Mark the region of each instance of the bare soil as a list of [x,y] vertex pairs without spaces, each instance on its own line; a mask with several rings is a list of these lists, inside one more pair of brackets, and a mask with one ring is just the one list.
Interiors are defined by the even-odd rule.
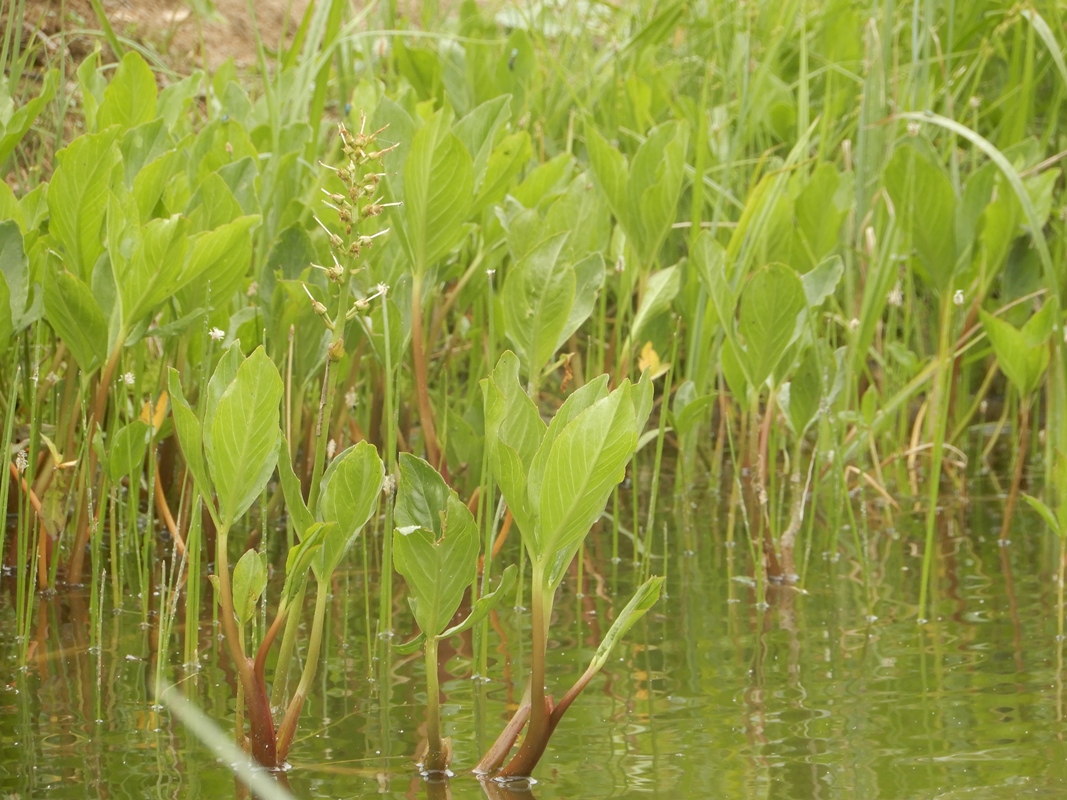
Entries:
[[[309,0],[253,0],[255,23],[249,17],[247,0],[214,0],[215,14],[198,14],[183,0],[102,0],[103,8],[116,34],[143,43],[159,54],[167,64],[183,75],[201,66],[213,71],[231,57],[239,70],[254,68],[256,61],[256,25],[266,48],[274,49],[290,41]],[[75,64],[99,42],[106,44],[99,35],[81,32],[100,28],[89,0],[26,0],[24,40],[33,34],[43,46],[42,56],[52,57],[64,45]]]

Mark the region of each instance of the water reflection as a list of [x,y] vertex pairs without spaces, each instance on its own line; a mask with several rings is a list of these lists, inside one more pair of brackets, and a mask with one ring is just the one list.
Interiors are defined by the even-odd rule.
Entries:
[[[939,527],[927,625],[915,625],[922,556],[921,533],[908,534],[898,516],[899,540],[873,528],[856,539],[857,548],[821,548],[830,535],[816,528],[803,586],[757,587],[747,546],[729,547],[705,531],[678,536],[692,548],[672,554],[667,597],[627,638],[605,670],[565,717],[537,773],[536,794],[544,800],[706,796],[814,798],[1062,796],[1067,786],[1067,737],[1061,676],[1064,644],[1056,641],[1059,552],[1054,539],[1018,530],[1010,547],[998,547],[994,528],[971,514]],[[15,640],[6,583],[0,594],[0,796],[144,798],[233,795],[233,775],[166,713],[153,709],[150,687],[159,648],[157,615],[143,616],[139,597],[91,627],[87,592],[37,596],[26,643]],[[360,572],[338,577],[324,650],[325,662],[285,776],[296,798],[349,798],[530,800],[530,787],[479,782],[467,773],[508,722],[521,699],[528,661],[528,612],[503,607],[490,621],[488,682],[471,680],[479,643],[457,640],[440,666],[445,733],[454,740],[456,776],[449,781],[425,781],[413,769],[426,707],[422,660],[397,657],[373,629]],[[553,624],[551,685],[567,686],[583,668],[637,578],[627,562],[611,563],[608,545],[592,543],[580,593],[573,579],[564,580]],[[220,657],[209,605],[203,613],[200,670],[167,667],[167,677],[226,729],[232,729],[234,688],[228,658]],[[168,665],[182,649],[181,625],[171,636]],[[400,590],[393,599],[399,627],[408,624]],[[30,650],[27,667],[19,666],[19,651]]]

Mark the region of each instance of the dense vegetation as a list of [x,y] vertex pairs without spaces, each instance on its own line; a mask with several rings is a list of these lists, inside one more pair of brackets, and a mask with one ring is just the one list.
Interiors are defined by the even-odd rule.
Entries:
[[[744,530],[758,584],[803,582],[815,532],[862,557],[857,516],[876,531],[915,503],[927,520],[918,618],[925,616],[940,502],[986,466],[1003,481],[1003,544],[1023,496],[1053,530],[1067,534],[1067,393],[1063,157],[1067,85],[1059,4],[857,2],[542,4],[491,14],[467,1],[454,19],[401,20],[389,6],[356,12],[337,0],[311,4],[290,48],[261,50],[258,77],[241,76],[231,67],[177,77],[106,28],[99,48],[66,76],[22,30],[19,2],[6,11],[0,106],[0,407],[8,462],[0,493],[13,522],[0,536],[24,649],[38,590],[89,583],[95,615],[129,595],[160,614],[159,685],[196,666],[201,630],[217,619],[238,677],[238,729],[261,764],[283,764],[314,678],[330,580],[362,539],[381,565],[379,632],[393,633],[394,564],[420,630],[430,683],[427,770],[447,769],[434,670],[438,641],[473,627],[485,666],[486,616],[506,594],[530,592],[534,673],[524,705],[480,766],[498,771],[528,718],[527,736],[503,775],[529,775],[565,710],[660,591],[651,559],[668,546],[656,517],[697,485],[721,491],[727,529]],[[587,674],[556,704],[545,692],[544,662],[553,598],[597,523],[649,578],[610,629]],[[299,683],[288,686],[301,621],[311,622]],[[316,602],[303,615],[310,573]],[[523,549],[504,541],[514,526]]]

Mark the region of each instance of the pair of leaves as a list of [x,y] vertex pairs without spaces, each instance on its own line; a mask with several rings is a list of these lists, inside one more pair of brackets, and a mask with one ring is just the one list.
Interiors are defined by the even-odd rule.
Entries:
[[314,516],[303,499],[300,483],[293,470],[287,443],[282,438],[279,451],[279,473],[289,515],[302,545],[322,525],[326,525],[321,544],[321,555],[310,563],[319,581],[328,580],[373,514],[384,482],[384,467],[375,447],[364,441],[348,448],[335,457],[323,474]]
[[638,149],[629,168],[623,155],[606,141],[592,125],[587,126],[587,145],[593,173],[611,208],[637,253],[642,265],[652,265],[675,219],[685,177],[685,161],[688,144],[688,128],[683,122],[668,122],[653,129]]
[[627,381],[610,393],[607,388],[607,376],[602,376],[570,395],[548,426],[543,423],[532,400],[520,389],[518,358],[509,351],[502,355],[491,377],[482,382],[490,462],[505,499],[519,527],[523,541],[536,567],[544,572],[549,588],[557,586],[565,569],[602,511],[613,488],[621,481],[652,407],[652,385],[647,375],[634,387]]
[[543,367],[592,313],[598,292],[604,282],[604,266],[602,257],[598,254],[587,256],[575,264],[566,260],[562,253],[570,234],[565,232],[554,235],[535,246],[511,267],[503,288],[502,301],[507,336],[521,356],[527,377],[535,383]]
[[[509,567],[495,591],[480,598],[466,619],[451,627],[447,627],[459,607],[466,589],[472,585],[476,577],[479,548],[478,527],[472,514],[429,463],[406,452],[400,456],[400,475],[394,515],[396,529],[393,533],[394,566],[407,582],[410,592],[409,604],[423,637],[443,638],[457,634],[477,624],[505,595],[514,581],[515,567]],[[421,638],[404,645],[404,651],[414,651],[421,643]]]
[[1047,300],[1040,310],[1031,317],[1021,329],[1017,329],[1007,321],[994,316],[983,310],[979,312],[983,327],[996,355],[999,367],[1023,398],[1033,394],[1038,388],[1050,361],[1049,338],[1056,320],[1056,302]]

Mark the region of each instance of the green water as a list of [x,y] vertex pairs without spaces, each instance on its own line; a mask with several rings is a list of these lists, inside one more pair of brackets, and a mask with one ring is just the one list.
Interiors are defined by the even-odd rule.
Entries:
[[[999,798],[1067,796],[1067,742],[1056,627],[1055,541],[1022,512],[1012,545],[1002,550],[996,543],[999,505],[974,503],[942,514],[932,622],[915,624],[922,542],[913,519],[897,516],[895,532],[871,518],[860,532],[814,531],[804,589],[770,589],[761,604],[746,545],[731,546],[697,513],[671,530],[669,558],[653,562],[653,571],[668,573],[668,596],[634,629],[609,666],[567,714],[539,768],[533,792],[486,790],[467,773],[522,695],[526,615],[507,606],[489,642],[491,682],[471,681],[472,641],[453,641],[442,675],[446,732],[454,738],[456,775],[447,786],[426,786],[412,768],[425,701],[421,656],[396,657],[367,636],[363,575],[343,573],[334,585],[324,667],[302,719],[288,779],[296,797],[499,798]],[[0,797],[178,798],[232,796],[234,779],[179,725],[150,705],[156,633],[154,616],[143,626],[137,598],[102,620],[102,647],[90,648],[87,594],[71,592],[40,599],[29,668],[17,668],[10,575],[0,601]],[[578,674],[637,577],[630,561],[612,564],[607,533],[595,535],[582,597],[568,579],[557,603],[550,659],[550,682],[558,697]],[[204,661],[197,680],[181,680],[181,687],[218,720],[232,714],[232,673],[210,641],[210,610],[203,626]],[[401,593],[395,607],[402,638],[410,631]],[[860,544],[829,553],[819,545],[831,538]]]

